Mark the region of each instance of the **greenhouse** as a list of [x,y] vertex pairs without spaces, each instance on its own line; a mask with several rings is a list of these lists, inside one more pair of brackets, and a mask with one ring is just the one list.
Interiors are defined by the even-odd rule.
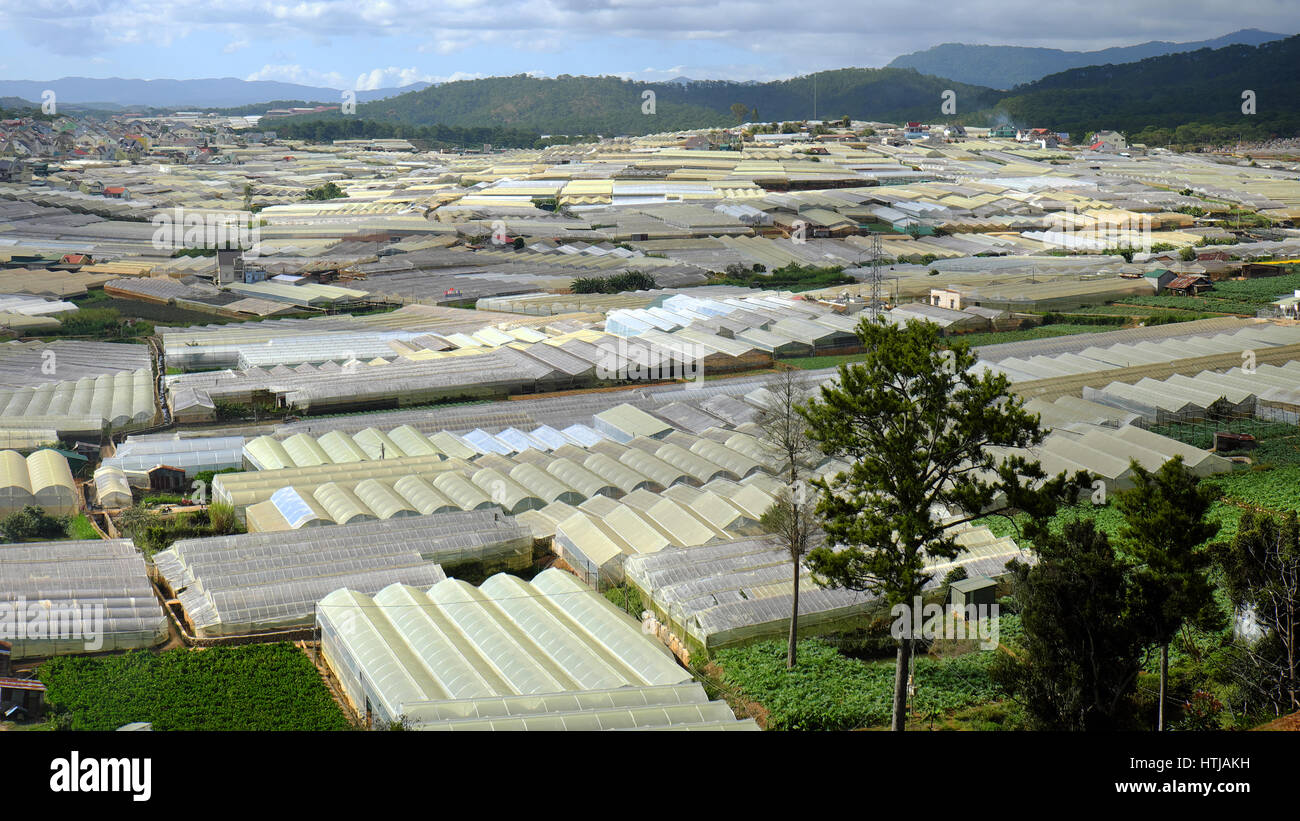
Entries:
[[1098,403],[1122,409],[1153,423],[1208,419],[1213,414],[1237,417],[1254,415],[1261,418],[1293,423],[1300,420],[1300,360],[1280,365],[1259,364],[1250,372],[1235,368],[1222,373],[1207,370],[1195,375],[1174,374],[1163,380],[1143,379],[1133,384],[1113,383],[1100,388],[1084,387],[1084,397]]
[[492,576],[478,588],[453,578],[426,587],[394,584],[371,596],[353,589],[337,589],[321,600],[317,619],[324,657],[356,711],[375,727],[404,719],[417,729],[566,729],[671,728],[678,725],[739,724],[729,709],[713,707],[689,688],[691,678],[666,649],[642,633],[637,623],[565,572],[552,568],[536,576],[531,583],[503,574]]
[[43,507],[47,513],[54,516],[72,516],[78,511],[78,496],[74,480],[66,458],[54,449],[42,449],[34,452],[25,458],[15,451],[0,451],[0,519],[17,512],[29,505]]
[[133,495],[125,473],[120,469],[109,466],[102,466],[94,472],[94,481],[96,493],[96,503],[101,508],[122,508],[129,507],[133,502]]
[[1141,339],[1131,335],[1124,337],[1138,340],[1131,342],[1118,342],[1103,346],[1093,345],[1077,351],[1026,357],[1004,357],[995,361],[980,359],[974,367],[977,372],[987,370],[1006,374],[1013,383],[1062,376],[1082,375],[1120,368],[1166,363],[1208,356],[1238,354],[1244,351],[1262,351],[1267,348],[1300,345],[1300,327],[1265,324],[1251,325],[1226,333],[1180,338]]
[[554,694],[493,697],[443,701],[415,702],[405,705],[406,716],[415,730],[587,730],[732,730],[755,731],[760,729],[753,719],[737,720],[725,701],[710,701],[702,684],[689,684],[592,690]]
[[214,636],[309,628],[314,623],[316,602],[340,586],[375,592],[393,583],[431,585],[446,577],[443,568],[480,575],[508,569],[517,571],[532,564],[532,537],[510,517],[490,512],[458,512],[431,516],[412,516],[324,528],[309,528],[273,534],[251,534],[182,540],[155,556],[155,566],[175,598],[180,600],[194,635]]
[[[40,420],[43,427],[52,427],[62,432],[96,432],[106,424],[118,428],[149,423],[156,415],[152,374],[148,367],[135,371],[128,370],[83,377],[75,381],[50,382],[31,388],[0,389],[0,414],[7,420],[27,419]],[[87,427],[89,419],[99,420]]]
[[243,449],[246,443],[243,436],[223,437],[182,437],[170,434],[161,436],[132,436],[116,447],[114,455],[105,458],[102,463],[128,472],[145,471],[162,464],[182,469],[190,479],[199,472],[210,471],[216,472],[233,468],[242,469],[244,465]]
[[129,539],[48,542],[0,545],[0,640],[11,642],[13,658],[25,658],[149,648],[164,640],[168,633],[166,616],[152,588],[143,558]]
[[[793,571],[788,554],[774,536],[767,535],[684,549],[671,547],[654,553],[629,556],[623,564],[624,574],[687,654],[701,653],[710,657],[718,648],[784,636],[788,635]],[[801,633],[816,634],[863,627],[888,611],[883,602],[869,593],[820,588],[806,570],[800,577],[799,624]],[[932,578],[925,588],[933,591],[951,569],[962,565],[970,576],[1001,576],[1009,559],[1025,559],[1013,539],[996,537],[985,527],[972,527],[957,534],[964,551],[957,559],[930,562],[926,567]]]

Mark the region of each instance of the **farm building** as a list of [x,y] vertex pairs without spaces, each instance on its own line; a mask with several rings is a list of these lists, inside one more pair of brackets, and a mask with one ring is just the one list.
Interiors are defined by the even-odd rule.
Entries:
[[338,589],[321,599],[317,617],[324,656],[357,712],[373,727],[403,720],[417,730],[446,730],[757,729],[752,720],[738,721],[725,702],[711,702],[665,649],[643,633],[635,621],[563,571],[552,568],[528,582],[504,574],[494,575],[477,588],[454,578],[424,588],[394,583],[372,596],[349,589]]
[[0,638],[11,643],[13,658],[21,658],[147,648],[161,642],[167,635],[166,617],[152,590],[143,558],[129,539],[68,541],[0,545]]
[[0,451],[0,518],[19,511],[30,504],[44,508],[49,515],[68,516],[74,514],[78,508],[75,483],[66,457],[51,449],[42,449],[24,457],[14,451]]
[[305,528],[281,534],[252,534],[182,540],[154,557],[158,573],[181,604],[190,628],[196,636],[216,636],[309,628],[315,617],[315,603],[322,597],[341,586],[374,593],[391,584],[431,585],[446,577],[443,567],[472,577],[506,569],[519,570],[532,564],[532,539],[513,519],[493,512],[456,512],[429,516],[406,517],[321,528]]

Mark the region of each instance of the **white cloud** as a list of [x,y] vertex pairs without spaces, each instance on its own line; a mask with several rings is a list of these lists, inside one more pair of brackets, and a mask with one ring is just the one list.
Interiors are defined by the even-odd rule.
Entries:
[[[744,79],[794,75],[831,67],[883,65],[897,55],[947,42],[1006,43],[1084,50],[1156,40],[1193,41],[1248,27],[1288,33],[1300,30],[1300,5],[1275,0],[1265,3],[1188,6],[1184,0],[1147,0],[1138,10],[1127,0],[970,0],[920,12],[914,0],[880,0],[865,11],[859,0],[827,0],[814,4],[775,4],[767,0],[722,0],[704,5],[693,0],[443,0],[273,0],[169,0],[165,3],[119,0],[0,0],[0,28],[52,55],[81,53],[87,41],[109,50],[125,44],[164,45],[194,34],[206,34],[217,50],[234,54],[252,41],[310,40],[313,54],[275,63],[345,61],[339,54],[353,45],[397,37],[422,41],[419,50],[440,56],[463,55],[472,62],[457,67],[492,71],[493,50],[555,54],[569,63],[558,71],[593,74],[610,72],[599,55],[611,53],[645,61],[656,43],[665,45],[666,61],[695,63],[682,67],[687,76],[717,76],[750,61],[739,55],[752,54],[761,71]],[[119,60],[131,60],[131,49],[120,49]],[[715,53],[720,66],[706,63]]]
[[244,79],[251,81],[266,80],[342,89],[346,86],[341,75],[337,72],[323,72],[298,65],[266,65],[257,71],[247,75]]

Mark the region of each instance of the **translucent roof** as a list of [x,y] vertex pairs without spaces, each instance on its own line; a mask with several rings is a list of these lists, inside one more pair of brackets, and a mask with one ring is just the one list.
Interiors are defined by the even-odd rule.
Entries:
[[684,684],[691,675],[676,664],[670,653],[609,603],[568,574],[555,568],[539,573],[531,583],[501,573],[476,588],[454,578],[439,582],[423,593],[409,586],[392,585],[372,597],[349,590],[336,590],[323,598],[317,611],[322,633],[332,637],[325,652],[336,657],[335,670],[344,670],[346,691],[360,692],[388,717],[418,712],[420,722],[440,718],[441,709],[427,704],[451,700]]
[[321,597],[342,586],[375,592],[395,582],[427,586],[445,577],[440,566],[474,562],[486,567],[523,566],[531,561],[532,536],[510,517],[486,510],[403,517],[331,527],[182,540],[154,557],[157,568],[181,602],[200,635],[220,635],[309,625],[315,617],[315,604]]
[[6,637],[15,658],[146,648],[161,642],[167,635],[166,617],[152,590],[144,560],[129,539],[0,544],[0,603],[26,601],[28,609],[35,607],[45,611],[48,618],[56,618],[66,627],[57,637],[31,638]]

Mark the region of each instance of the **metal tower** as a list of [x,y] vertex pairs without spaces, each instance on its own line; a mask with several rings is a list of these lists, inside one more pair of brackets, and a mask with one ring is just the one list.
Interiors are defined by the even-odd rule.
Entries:
[[873,322],[877,319],[882,305],[882,277],[880,263],[882,255],[880,234],[872,231],[870,252],[871,256],[871,265],[868,280],[870,287],[870,301],[868,305]]

